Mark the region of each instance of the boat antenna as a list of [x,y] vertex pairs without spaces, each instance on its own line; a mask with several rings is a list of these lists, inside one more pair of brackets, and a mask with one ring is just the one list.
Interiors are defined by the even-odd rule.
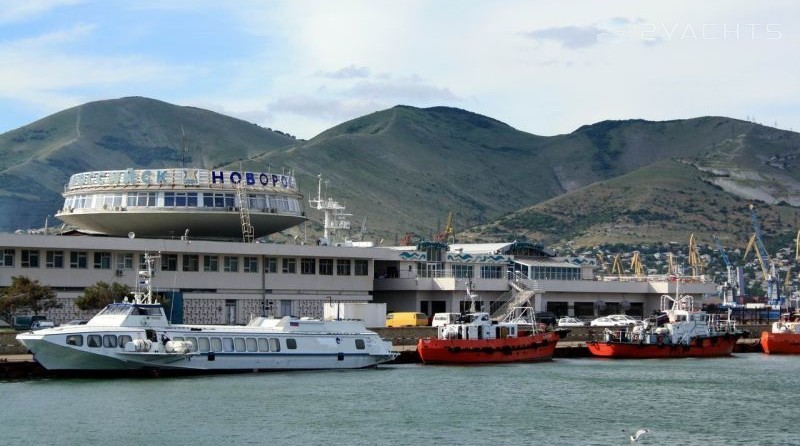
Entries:
[[181,123],[182,141],[182,146],[181,165],[181,169],[185,168],[185,159],[188,152],[187,138],[185,132],[184,127]]
[[476,312],[475,298],[478,297],[473,293],[472,286],[472,282],[470,277],[466,282],[466,295],[470,302],[469,312],[472,313]]
[[[146,252],[144,255],[144,263],[145,269],[138,271],[138,278],[134,295],[134,303],[139,304],[151,304],[155,303],[152,291],[152,280],[154,265],[155,262],[160,259],[160,255],[152,255]],[[141,286],[144,286],[145,292],[142,292]]]

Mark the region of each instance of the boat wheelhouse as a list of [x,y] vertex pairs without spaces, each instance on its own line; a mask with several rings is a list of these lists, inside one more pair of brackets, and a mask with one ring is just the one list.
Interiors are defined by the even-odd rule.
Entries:
[[295,226],[306,220],[302,207],[302,196],[293,175],[262,172],[246,172],[189,168],[136,169],[85,172],[72,175],[64,191],[65,203],[56,216],[66,223],[87,232],[115,236],[125,236],[133,230],[137,236],[154,237],[184,236],[188,231],[193,237],[223,239],[242,238],[244,216],[251,222],[255,237],[267,235]]

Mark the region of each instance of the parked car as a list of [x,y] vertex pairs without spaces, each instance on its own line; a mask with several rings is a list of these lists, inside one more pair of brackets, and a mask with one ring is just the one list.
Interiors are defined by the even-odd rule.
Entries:
[[637,325],[642,324],[642,321],[633,318],[627,315],[621,314],[611,315],[597,318],[590,322],[590,326],[597,327],[621,327],[633,325]]
[[435,327],[442,326],[455,323],[461,315],[458,313],[435,313],[431,322],[431,326]]
[[562,317],[558,319],[557,324],[558,327],[579,327],[588,326],[590,322],[583,321],[579,319],[572,317]]

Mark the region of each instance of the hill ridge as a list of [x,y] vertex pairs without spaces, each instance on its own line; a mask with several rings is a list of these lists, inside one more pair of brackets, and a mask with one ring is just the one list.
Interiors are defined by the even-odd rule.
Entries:
[[[440,106],[420,108],[402,104],[340,123],[306,141],[197,107],[179,106],[139,96],[91,102],[62,111],[0,136],[0,210],[0,229],[30,228],[60,207],[60,192],[66,176],[80,171],[137,167],[175,166],[181,162],[183,144],[180,128],[185,127],[193,164],[205,167],[226,166],[261,171],[267,166],[282,166],[295,172],[303,192],[313,196],[320,172],[329,182],[328,195],[346,204],[356,219],[366,217],[370,223],[369,236],[395,241],[408,232],[428,239],[440,230],[447,213],[455,212],[458,228],[477,228],[462,235],[475,240],[492,241],[521,236],[551,241],[566,238],[591,241],[600,233],[614,239],[614,220],[631,227],[646,226],[632,231],[658,238],[695,225],[715,225],[712,218],[686,218],[665,224],[669,213],[657,206],[696,210],[714,207],[713,200],[729,212],[759,190],[766,202],[800,203],[800,135],[730,118],[709,116],[683,120],[653,121],[638,119],[599,121],[563,135],[539,136],[516,129],[501,121],[459,108]],[[604,208],[583,203],[600,197],[608,203]],[[686,190],[703,191],[706,197],[686,196]],[[662,196],[680,196],[682,200],[663,202]],[[527,209],[538,213],[539,217],[523,218]],[[652,229],[663,224],[663,235]],[[320,230],[317,220],[308,229]]]

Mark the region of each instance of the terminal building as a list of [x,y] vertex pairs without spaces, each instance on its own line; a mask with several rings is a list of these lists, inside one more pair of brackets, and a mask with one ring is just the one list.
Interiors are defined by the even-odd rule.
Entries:
[[[152,284],[156,292],[170,300],[172,321],[202,324],[244,324],[259,315],[323,317],[324,303],[343,302],[385,303],[388,311],[457,312],[467,309],[466,282],[480,295],[480,305],[499,315],[505,305],[531,304],[536,310],[589,319],[602,315],[624,313],[644,318],[659,307],[661,294],[691,294],[698,298],[715,293],[717,286],[701,277],[678,280],[673,277],[600,277],[593,263],[581,259],[556,257],[541,245],[525,242],[486,244],[448,244],[422,241],[415,246],[377,247],[364,243],[335,242],[334,230],[347,228],[343,205],[319,195],[309,203],[325,215],[325,236],[311,244],[258,243],[253,237],[277,231],[306,220],[294,178],[285,174],[238,172],[184,172],[180,169],[166,169],[165,173],[131,170],[92,172],[73,175],[65,193],[65,204],[57,216],[85,231],[56,234],[0,234],[0,287],[10,286],[13,277],[26,276],[54,289],[61,307],[47,311],[46,316],[57,323],[92,317],[93,312],[83,312],[74,305],[75,298],[97,282],[116,282],[134,288],[145,253],[161,256]],[[217,207],[217,194],[224,201]]]

